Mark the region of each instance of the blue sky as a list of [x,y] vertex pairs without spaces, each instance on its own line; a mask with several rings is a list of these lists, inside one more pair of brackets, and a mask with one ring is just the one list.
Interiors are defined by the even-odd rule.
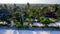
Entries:
[[60,4],[60,0],[1,0],[3,1],[0,0],[0,3],[7,3],[14,4],[12,3],[21,4],[26,4],[28,2],[31,4]]

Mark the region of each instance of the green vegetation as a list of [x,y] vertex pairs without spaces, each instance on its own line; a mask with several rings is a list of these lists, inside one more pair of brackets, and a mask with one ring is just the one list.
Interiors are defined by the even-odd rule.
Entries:
[[24,25],[23,27],[26,29],[27,28],[29,28],[29,25]]
[[51,21],[47,18],[42,18],[40,21],[41,23],[45,25],[45,27],[48,26],[49,23],[50,25]]
[[[2,7],[0,4],[0,9],[1,7],[0,11],[2,9],[9,10],[10,14],[11,15],[7,15],[3,13],[2,14],[4,15],[0,16],[0,21],[4,21],[7,22],[5,21],[10,20],[14,21],[15,27],[20,28],[29,28],[29,24],[33,24],[33,22],[39,22],[45,25],[44,27],[48,27],[49,24],[54,22],[58,22],[56,21],[60,20],[60,5],[55,5],[43,6],[34,6],[32,7],[28,2],[27,5],[22,7],[18,6],[17,6],[15,3],[13,7],[8,6],[10,7],[8,7],[5,3]],[[24,26],[23,24],[24,22],[28,22],[28,24]],[[34,20],[37,19],[37,21]],[[33,27],[35,27],[34,25]],[[37,25],[36,27],[38,27]],[[0,14],[1,14],[1,13],[0,12]],[[1,26],[1,25],[0,24],[0,26]],[[7,24],[7,26],[8,26],[8,25]],[[43,26],[42,27],[43,29]]]
[[22,28],[23,27],[21,23],[19,22],[17,22],[16,25],[17,28]]

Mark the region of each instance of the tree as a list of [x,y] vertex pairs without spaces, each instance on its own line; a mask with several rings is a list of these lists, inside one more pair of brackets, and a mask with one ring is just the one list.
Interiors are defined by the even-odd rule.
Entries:
[[49,23],[50,25],[51,21],[47,18],[41,18],[40,22],[46,26],[47,27]]
[[2,21],[6,21],[8,18],[9,17],[5,14],[3,14],[1,18]]
[[60,15],[60,9],[58,9],[55,13],[55,14],[58,18]]
[[50,8],[50,11],[56,12],[58,9],[58,5],[56,4],[57,5],[52,4],[54,5],[50,5],[49,10]]
[[3,9],[8,9],[7,5],[5,4],[3,5],[2,6]]
[[28,24],[32,24],[32,22],[30,18],[26,18],[26,22],[28,22]]
[[17,21],[15,25],[16,25],[17,28],[22,28],[23,27],[20,21]]
[[31,4],[27,3],[27,7],[29,10],[30,5]]
[[43,14],[45,17],[45,14],[50,12],[48,8],[49,7],[43,7],[42,12],[43,10]]

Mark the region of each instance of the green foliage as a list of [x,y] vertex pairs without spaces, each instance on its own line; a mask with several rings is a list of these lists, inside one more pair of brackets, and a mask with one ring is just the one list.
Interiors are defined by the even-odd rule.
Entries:
[[30,18],[26,18],[26,22],[30,23],[28,24],[32,23],[31,19]]
[[17,28],[22,28],[23,27],[21,23],[22,22],[17,22],[16,25]]
[[25,25],[22,27],[26,28],[29,28],[29,25]]
[[[29,24],[32,24],[31,18],[35,18],[35,19],[38,19],[38,21],[40,21],[43,24],[47,25],[54,21],[49,20],[50,19],[44,16],[45,13],[51,12],[51,10],[54,10],[54,12],[57,17],[56,17],[56,19],[53,18],[55,21],[54,22],[58,21],[60,19],[59,15],[60,16],[60,7],[58,8],[58,5],[50,5],[50,6],[33,6],[32,8],[31,5],[28,2],[26,7],[18,7],[18,9],[16,9],[16,11],[14,11],[14,8],[16,8],[18,6],[14,5],[14,7],[7,7],[7,5],[4,5],[4,7],[1,4],[0,7],[2,9],[10,10],[11,11],[11,15],[10,16],[8,16],[4,14],[0,18],[1,21],[5,21],[8,20],[9,18],[12,20],[16,23],[16,26],[17,28],[22,28],[23,26],[22,26],[22,21],[24,20],[25,21],[28,22]],[[24,28],[27,28],[28,27],[28,25],[24,26]],[[41,9],[41,7],[44,7]],[[56,9],[57,7],[58,9]],[[41,17],[43,17],[42,19]],[[24,15],[26,15],[24,16]],[[13,16],[11,17],[11,16]],[[60,5],[59,5],[60,6]],[[44,17],[45,17],[45,18]],[[58,18],[59,17],[59,18]]]
[[4,24],[0,24],[0,27],[4,26],[2,25]]
[[51,21],[47,18],[43,18],[39,21],[46,26],[48,26],[49,23],[50,25]]
[[31,26],[35,28],[41,28],[38,26]]
[[60,9],[56,11],[55,14],[58,18],[60,15]]
[[10,25],[8,24],[0,24],[0,27],[4,26],[3,27],[5,26],[10,27]]
[[6,21],[8,18],[6,14],[3,14],[1,18],[2,21]]

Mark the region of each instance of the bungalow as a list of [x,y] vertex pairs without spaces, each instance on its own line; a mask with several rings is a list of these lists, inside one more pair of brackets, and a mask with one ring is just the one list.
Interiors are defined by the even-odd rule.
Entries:
[[11,27],[15,25],[14,21],[11,20]]
[[24,22],[23,24],[24,26],[29,24],[29,27],[32,27],[32,24],[27,23],[29,22]]
[[6,24],[8,23],[4,22],[0,21],[0,24]]
[[34,23],[33,22],[32,26],[44,26],[42,23],[38,22]]
[[55,23],[57,24],[56,25],[60,27],[60,21],[59,21]]
[[28,22],[24,22],[23,25],[28,25]]
[[[29,27],[36,26],[44,26],[42,23],[38,22],[34,22],[31,24],[29,24]],[[23,25],[28,25],[28,22],[24,22]]]
[[47,26],[57,26],[56,23],[51,23]]
[[60,21],[57,22],[53,23],[51,23],[47,26],[59,26],[60,28]]
[[8,20],[7,19],[6,24],[11,25],[11,27],[15,25],[15,24],[13,20]]
[[23,25],[28,25],[29,24],[29,25],[30,27],[35,26],[45,26],[39,22],[38,21],[37,19],[31,18],[32,24],[30,24],[27,22],[24,22]]
[[39,20],[32,18],[31,19],[32,22],[37,22]]

